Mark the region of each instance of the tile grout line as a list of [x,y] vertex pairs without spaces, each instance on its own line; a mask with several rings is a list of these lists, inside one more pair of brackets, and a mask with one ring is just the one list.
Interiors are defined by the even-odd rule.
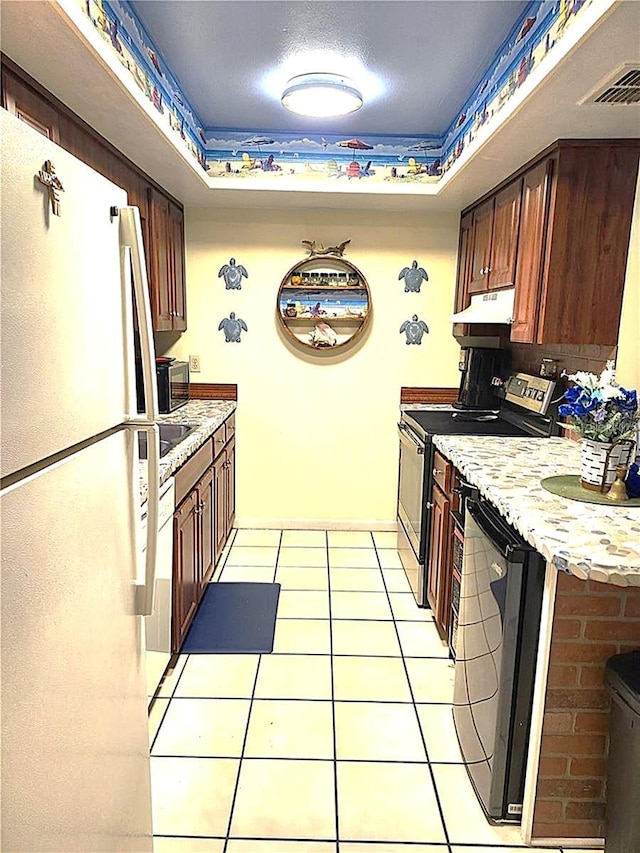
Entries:
[[[404,655],[401,642],[400,635],[393,612],[384,574],[381,564],[380,569],[382,574],[384,587],[393,618],[393,623],[401,653],[401,658],[411,697],[411,700],[424,749],[432,785],[441,821],[448,851],[452,853],[452,849],[447,826],[434,773],[431,763],[423,730],[421,725],[414,693]],[[379,564],[380,562],[378,551],[374,540],[374,545]]]
[[230,836],[234,810],[238,792],[248,734],[255,695],[256,687],[263,655],[260,654],[252,689],[246,726],[238,764],[238,769],[233,794],[229,809],[229,814],[223,849],[222,853],[226,853],[227,848]]
[[[229,809],[229,813],[222,853],[226,853],[229,841],[235,805],[238,792],[248,734],[255,695],[262,659],[262,654],[260,654],[252,688],[246,726],[238,763],[238,769],[235,782],[233,794]],[[275,565],[277,568],[277,556],[279,553],[282,536],[281,530],[277,550],[276,561]],[[275,566],[273,577],[275,577]],[[232,552],[230,548],[229,554]]]
[[339,851],[339,818],[338,785],[337,744],[334,671],[333,663],[334,659],[333,648],[333,620],[331,602],[331,571],[329,538],[328,531],[325,531],[325,542],[327,565],[327,589],[329,613],[329,637],[331,696],[332,729],[333,747],[333,770],[334,792],[335,828],[335,847],[336,853]]

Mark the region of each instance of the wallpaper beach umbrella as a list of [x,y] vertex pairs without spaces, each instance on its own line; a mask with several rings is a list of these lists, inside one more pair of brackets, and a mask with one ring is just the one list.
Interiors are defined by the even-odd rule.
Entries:
[[[357,138],[351,138],[353,139],[343,140],[336,143],[337,146],[351,149],[355,152],[357,150],[372,150],[374,147]],[[349,177],[361,176],[362,172],[356,160],[355,160],[349,165],[347,173]],[[364,171],[364,172],[368,173],[370,165],[370,161]]]
[[441,143],[436,143],[425,141],[419,143],[408,148],[407,150],[412,151],[423,151],[425,152],[429,150],[437,149],[441,147]]
[[274,140],[265,136],[258,135],[254,135],[242,143],[242,146],[250,146],[255,145],[258,150],[258,154],[261,155],[260,146],[265,145],[273,144]]
[[370,145],[361,140],[356,138],[345,140],[337,142],[336,145],[340,147],[349,148],[355,150],[373,150],[373,146]]
[[[441,148],[441,144],[428,141],[425,140],[414,145],[406,149],[411,152],[423,152],[425,155],[425,163],[428,163],[427,159],[426,152],[432,150]],[[420,166],[420,171],[428,170],[428,167],[422,168],[424,167]]]

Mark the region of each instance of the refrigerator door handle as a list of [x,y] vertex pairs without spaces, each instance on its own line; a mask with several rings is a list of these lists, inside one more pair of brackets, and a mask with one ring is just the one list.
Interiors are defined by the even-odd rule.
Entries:
[[[125,249],[125,264],[129,255],[130,259],[140,342],[143,383],[145,398],[145,411],[141,413],[130,413],[127,425],[130,429],[146,431],[147,436],[148,480],[148,501],[144,582],[136,581],[136,614],[143,616],[152,615],[154,603],[159,507],[159,430],[156,422],[158,417],[158,402],[155,363],[155,352],[150,303],[140,216],[138,207],[128,206],[119,209],[120,235],[121,247]],[[134,482],[132,487],[136,490],[138,484]]]
[[137,207],[128,206],[119,209],[120,235],[121,246],[129,247],[132,268],[136,310],[140,340],[143,383],[145,398],[145,411],[138,416],[137,412],[130,413],[130,419],[144,420],[148,423],[155,423],[158,417],[158,402],[155,363],[155,352],[148,283],[146,269],[140,215]]
[[[141,572],[136,571],[136,592],[135,611],[137,615],[148,616],[153,613],[156,581],[156,562],[158,543],[160,486],[159,481],[159,429],[157,424],[152,424],[129,422],[128,428],[135,431],[141,430],[147,433],[148,463],[148,489],[145,562],[144,571],[144,581],[140,582]],[[139,550],[136,550],[136,565],[139,566],[140,556]],[[138,483],[134,481],[133,486],[135,494],[137,494]]]

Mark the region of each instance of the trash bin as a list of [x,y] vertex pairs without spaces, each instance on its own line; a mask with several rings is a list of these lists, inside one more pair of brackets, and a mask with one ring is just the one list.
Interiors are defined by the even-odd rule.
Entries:
[[607,824],[605,844],[605,853],[629,853],[640,850],[640,650],[614,656],[607,661],[605,672],[605,681],[611,697],[610,740],[607,780]]

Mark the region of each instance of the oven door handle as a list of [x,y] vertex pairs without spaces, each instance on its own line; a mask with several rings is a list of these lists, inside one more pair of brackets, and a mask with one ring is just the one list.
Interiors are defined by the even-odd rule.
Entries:
[[424,445],[415,437],[413,432],[403,423],[399,422],[398,425],[398,430],[401,441],[409,443],[415,447],[418,454],[423,455],[425,451]]

